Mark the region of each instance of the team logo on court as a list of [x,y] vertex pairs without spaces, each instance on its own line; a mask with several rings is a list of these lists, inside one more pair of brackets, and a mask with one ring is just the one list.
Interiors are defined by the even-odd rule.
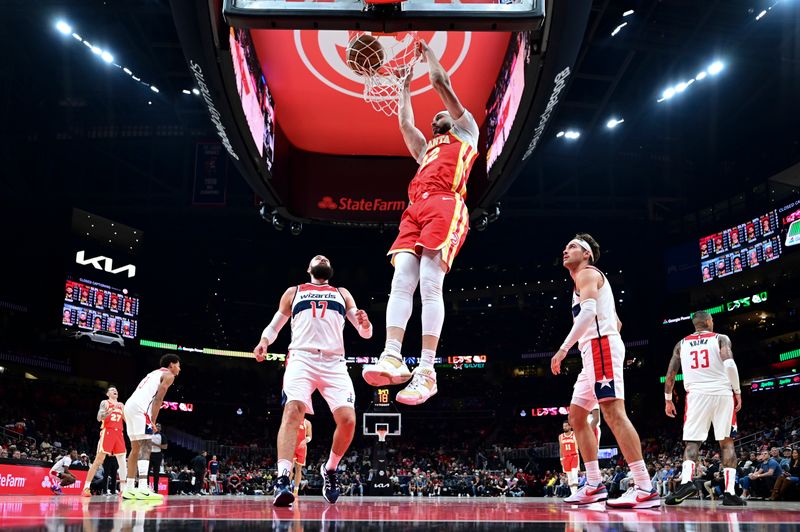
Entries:
[[[296,48],[303,63],[314,76],[324,84],[339,92],[359,99],[363,98],[364,79],[348,67],[346,61],[348,43],[360,32],[322,30],[318,31],[304,30],[295,30],[293,34]],[[424,39],[436,55],[451,77],[462,64],[470,48],[471,32],[418,32],[419,38]],[[400,33],[393,35],[382,35],[377,38],[385,50],[393,52],[394,56],[385,58],[385,62],[405,53],[416,44],[407,34]],[[429,81],[427,64],[419,62],[415,67],[412,82],[412,96],[428,91],[432,88]],[[405,48],[397,46],[398,41],[409,43]]]

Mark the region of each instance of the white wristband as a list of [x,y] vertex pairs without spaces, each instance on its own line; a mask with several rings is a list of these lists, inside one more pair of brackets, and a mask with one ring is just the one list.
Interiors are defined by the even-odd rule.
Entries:
[[670,394],[665,393],[664,396],[665,400],[667,401],[671,401],[673,397],[673,396],[670,392]]

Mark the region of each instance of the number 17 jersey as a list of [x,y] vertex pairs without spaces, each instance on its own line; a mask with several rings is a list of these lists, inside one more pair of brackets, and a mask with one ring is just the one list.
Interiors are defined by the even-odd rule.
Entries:
[[680,353],[684,387],[688,393],[695,392],[707,395],[730,395],[732,391],[731,386],[728,380],[720,354],[719,335],[712,332],[699,331],[684,338],[680,345]]
[[343,331],[346,317],[346,303],[339,289],[327,284],[318,285],[310,283],[298,285],[292,304],[292,314],[291,329],[292,335],[289,351],[296,350],[311,353],[319,353],[329,355],[344,355]]

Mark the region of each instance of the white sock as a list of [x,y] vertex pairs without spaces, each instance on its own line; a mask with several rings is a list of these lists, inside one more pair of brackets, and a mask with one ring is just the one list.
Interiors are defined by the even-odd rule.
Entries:
[[648,492],[652,490],[652,483],[645,464],[646,463],[642,460],[637,461],[629,464],[631,470],[633,474],[634,482],[638,488]]
[[128,478],[124,485],[123,490],[135,489],[136,485],[136,479],[134,478]]
[[736,468],[727,468],[727,467],[723,469],[725,485],[725,492],[735,496],[736,472]]
[[432,369],[434,368],[434,362],[436,351],[429,349],[422,349],[421,353],[421,357],[420,361],[419,366]]
[[682,465],[681,480],[681,485],[692,481],[694,474],[695,462],[690,460],[685,460]]
[[149,489],[148,478],[146,477],[140,477],[138,480],[138,489]]
[[284,459],[279,459],[277,465],[277,472],[278,476],[289,476],[292,470],[292,461]]
[[397,358],[402,360],[401,347],[402,349],[402,343],[400,340],[392,339],[387,339],[385,345],[385,352],[389,353]]
[[138,480],[138,489],[144,489],[148,488],[148,480],[149,460],[137,460],[137,466],[139,479]]
[[593,461],[585,462],[586,471],[587,483],[595,486],[599,485],[602,481],[602,479],[598,460]]
[[338,455],[331,451],[329,455],[329,458],[325,465],[325,468],[327,471],[336,470],[341,459],[342,459],[342,455]]

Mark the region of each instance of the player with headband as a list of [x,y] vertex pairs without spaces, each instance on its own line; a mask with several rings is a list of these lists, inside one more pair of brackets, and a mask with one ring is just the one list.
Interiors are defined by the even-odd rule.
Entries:
[[595,265],[600,256],[599,244],[589,234],[583,233],[575,236],[563,250],[563,265],[569,271],[575,287],[572,300],[573,326],[560,348],[551,360],[551,370],[556,375],[561,373],[561,363],[574,344],[578,342],[583,366],[575,384],[569,412],[569,420],[584,458],[587,480],[584,486],[564,501],[573,504],[588,504],[605,500],[609,498],[599,470],[597,438],[588,422],[588,416],[598,403],[608,426],[614,435],[633,474],[634,485],[617,499],[607,501],[608,506],[614,508],[650,508],[660,506],[659,494],[653,487],[642,455],[640,438],[627,416],[625,409],[623,371],[625,347],[620,335],[621,324],[616,312],[613,293],[608,279]]

